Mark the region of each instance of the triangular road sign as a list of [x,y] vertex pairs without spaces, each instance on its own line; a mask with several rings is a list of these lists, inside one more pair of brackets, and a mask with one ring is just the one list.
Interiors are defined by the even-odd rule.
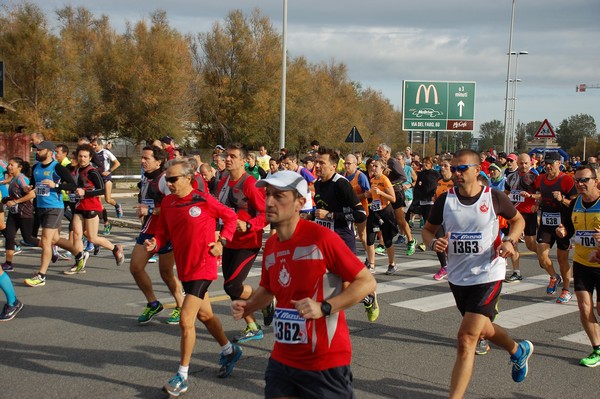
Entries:
[[536,138],[555,138],[556,136],[547,119],[546,118],[537,131],[534,136]]
[[345,140],[346,143],[362,143],[364,142],[356,126],[353,126],[353,127]]

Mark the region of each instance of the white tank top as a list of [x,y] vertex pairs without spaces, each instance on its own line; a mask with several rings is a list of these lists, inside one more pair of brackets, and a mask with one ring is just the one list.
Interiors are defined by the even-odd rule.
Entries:
[[499,233],[499,222],[493,206],[490,187],[485,187],[476,203],[472,205],[465,205],[460,202],[453,188],[448,191],[443,212],[443,224],[445,231],[450,233],[448,248],[448,281],[455,285],[468,286],[503,280],[506,272],[506,262],[504,258],[496,257],[496,248],[501,245],[501,239]]

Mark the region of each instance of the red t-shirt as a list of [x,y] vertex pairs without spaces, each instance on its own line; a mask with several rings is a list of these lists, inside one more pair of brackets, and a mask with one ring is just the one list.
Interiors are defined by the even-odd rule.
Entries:
[[[267,225],[265,213],[266,202],[264,189],[256,188],[256,179],[252,176],[245,173],[240,179],[245,178],[240,193],[237,185],[239,179],[235,181],[231,179],[229,175],[224,176],[219,183],[217,189],[217,198],[228,207],[233,208],[237,214],[237,219],[250,223],[252,227],[244,233],[236,231],[235,232],[232,240],[227,242],[227,248],[236,249],[247,249],[260,248],[262,245],[263,228]],[[231,197],[244,197],[247,201],[248,210],[242,209],[235,210],[234,204],[231,203]],[[225,195],[223,190],[226,182],[229,189]]]
[[217,219],[222,219],[224,225],[219,235],[229,241],[233,236],[236,226],[237,217],[233,211],[225,206],[208,194],[204,194],[197,190],[193,190],[188,196],[180,198],[173,194],[168,195],[162,200],[160,214],[154,229],[155,238],[157,242],[157,248],[161,248],[170,239],[173,246],[178,276],[180,280],[184,282],[196,280],[217,280],[217,258],[210,254],[208,244],[215,242],[215,234]]
[[[262,273],[260,285],[275,296],[277,300],[276,318],[274,324],[277,333],[277,315],[281,308],[295,310],[290,300],[298,300],[309,297],[319,301],[341,293],[343,281],[353,281],[355,277],[365,266],[348,248],[335,232],[311,222],[301,219],[298,223],[292,239],[280,242],[277,235],[270,237],[266,243],[263,256]],[[275,341],[272,358],[289,366],[306,370],[319,371],[350,364],[352,348],[344,311],[315,320],[306,320],[307,343],[288,344]]]

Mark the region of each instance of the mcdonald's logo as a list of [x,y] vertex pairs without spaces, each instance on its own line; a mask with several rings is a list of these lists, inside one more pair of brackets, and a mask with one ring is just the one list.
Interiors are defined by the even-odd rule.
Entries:
[[433,88],[434,98],[434,104],[438,105],[439,104],[440,104],[436,87],[432,84],[426,87],[424,84],[420,84],[417,91],[416,95],[415,104],[420,104],[420,103],[421,92],[422,88],[425,94],[425,103],[429,103],[429,100],[430,92]]

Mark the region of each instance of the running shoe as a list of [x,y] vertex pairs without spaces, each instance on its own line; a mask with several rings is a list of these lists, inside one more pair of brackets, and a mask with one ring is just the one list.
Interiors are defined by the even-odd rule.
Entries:
[[425,224],[425,220],[422,216],[420,219],[419,226],[421,228],[423,228]]
[[15,245],[15,247],[13,255],[17,255],[21,253],[22,253],[22,249],[20,245]]
[[103,233],[103,235],[110,235],[112,228],[112,223],[110,222],[106,222],[108,223],[104,224]]
[[189,389],[188,380],[183,378],[180,374],[176,374],[175,376],[170,379],[163,387],[163,391],[170,395],[172,397],[177,397],[185,393]]
[[364,307],[367,314],[368,321],[371,322],[375,322],[379,316],[379,309],[378,305],[377,296],[375,292],[372,293],[374,294],[369,294],[370,300],[370,305],[365,303]]
[[0,313],[0,322],[13,320],[12,319],[22,310],[23,306],[23,303],[18,300],[16,300],[14,305],[12,306],[8,305],[8,302],[4,307],[2,313]]
[[588,356],[580,360],[580,365],[592,368],[597,366],[600,365],[600,350],[595,350]]
[[262,329],[260,329],[260,327],[256,330],[251,329],[248,325],[240,334],[235,337],[234,337],[233,341],[238,343],[242,343],[253,340],[259,340],[263,339],[264,335]]
[[376,272],[376,268],[375,264],[369,264],[368,269],[371,274],[375,274]]
[[515,272],[514,271],[511,275],[504,280],[507,283],[513,283],[522,281],[523,279],[522,275],[519,274]]
[[549,283],[547,287],[547,294],[549,295],[553,295],[556,291],[557,287],[562,281],[562,280],[561,276],[557,274],[555,277],[551,277]]
[[37,273],[31,278],[25,279],[24,282],[27,285],[31,287],[40,287],[45,285],[46,281],[45,277],[43,277],[38,273]]
[[423,252],[427,251],[426,250],[426,245],[423,243],[422,243],[418,245],[419,250]]
[[221,366],[216,375],[220,378],[224,378],[229,376],[232,372],[236,363],[240,358],[243,352],[239,345],[232,343],[232,352],[228,355],[221,354],[219,362]]
[[414,222],[411,220],[409,220],[408,223],[410,228],[414,228]]
[[417,243],[415,239],[413,239],[407,243],[407,256],[410,256],[414,254],[415,252]]
[[37,247],[37,242],[36,244],[27,242],[23,240],[20,240],[20,246],[31,247]]
[[433,279],[440,281],[447,277],[447,267],[445,266],[439,269],[437,273],[434,274]]
[[528,371],[528,361],[534,351],[534,347],[532,343],[527,340],[523,340],[518,344],[522,351],[522,355],[517,359],[513,359],[511,355],[512,369],[512,377],[513,381],[518,382],[522,382],[526,378]]
[[173,325],[179,324],[180,320],[181,312],[181,308],[179,307],[175,307],[170,314],[170,315],[165,321],[166,324]]
[[148,263],[156,263],[158,260],[158,256],[159,255],[155,254],[148,260]]
[[57,245],[52,245],[52,254],[51,261],[52,263],[56,263],[56,262],[59,258],[58,247]]
[[275,311],[275,303],[273,299],[268,306],[262,309],[263,321],[264,326],[270,326],[272,323]]
[[117,218],[122,218],[123,216],[123,209],[121,204],[119,203],[118,202],[115,206],[115,209]]
[[5,262],[2,265],[2,270],[5,272],[10,272],[14,271],[14,266],[13,268],[12,264],[9,264]]
[[393,275],[398,269],[397,265],[395,264],[389,264],[388,267],[387,271],[384,273],[387,275]]
[[476,355],[485,355],[489,352],[490,348],[488,341],[485,339],[480,338],[477,343],[476,349],[475,352]]
[[157,301],[157,305],[153,307],[149,305],[146,306],[143,312],[138,318],[138,323],[141,324],[145,324],[149,322],[159,313],[164,309],[162,304],[161,303]]
[[93,254],[94,256],[98,255],[98,254],[100,250],[100,246],[98,244],[94,244],[93,249]]
[[382,256],[386,256],[386,250],[384,246],[380,244],[376,246],[375,251],[376,254]]
[[117,266],[122,266],[125,260],[124,252],[123,250],[123,246],[120,244],[116,244],[115,247],[116,250],[113,250],[113,255],[114,255]]
[[85,269],[87,261],[89,258],[89,253],[85,251],[83,251],[81,258],[75,260],[75,264],[70,268],[63,271],[63,273],[67,275],[80,274],[84,273],[87,271]]
[[60,252],[59,250],[59,259],[62,260],[71,260],[72,258],[72,254],[68,251]]
[[396,244],[402,244],[406,243],[406,237],[403,235],[399,235],[396,241]]
[[87,241],[84,251],[85,251],[89,252],[93,250],[94,246],[94,245],[91,241],[85,240]]
[[572,294],[567,290],[566,289],[562,289],[562,291],[560,295],[557,299],[556,302],[558,303],[565,304],[569,302],[572,298]]

